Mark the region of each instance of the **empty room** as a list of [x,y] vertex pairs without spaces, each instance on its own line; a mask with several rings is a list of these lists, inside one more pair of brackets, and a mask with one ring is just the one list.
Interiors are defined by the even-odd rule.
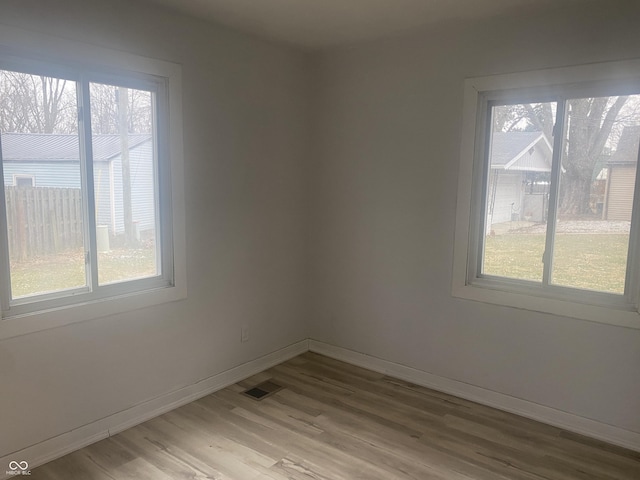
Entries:
[[437,480],[640,480],[640,230],[640,3],[633,0],[5,0],[0,3],[0,328],[0,477],[63,480],[173,479],[266,480],[432,479]]

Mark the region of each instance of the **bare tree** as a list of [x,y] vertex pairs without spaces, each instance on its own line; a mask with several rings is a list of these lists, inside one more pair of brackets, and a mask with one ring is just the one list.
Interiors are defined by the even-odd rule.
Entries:
[[90,88],[91,114],[91,120],[92,130],[94,134],[115,134],[119,133],[119,121],[118,102],[116,101],[117,91],[116,87],[109,85],[91,83]]
[[125,121],[127,133],[150,133],[152,128],[151,92],[133,89],[125,89],[110,85],[91,83],[90,88],[92,123],[92,130],[94,134],[120,134],[121,128],[120,107],[126,108],[127,113]]
[[130,162],[128,132],[128,96],[129,89],[120,87],[116,93],[118,101],[118,113],[120,134],[121,148],[122,179],[123,201],[123,210],[125,233],[125,238],[128,245],[133,245],[135,241],[134,227],[132,215],[131,183]]
[[6,132],[29,133],[71,133],[77,131],[76,101],[74,83],[61,79],[0,70],[0,129]]
[[493,125],[494,131],[500,131],[504,132],[515,131],[537,131],[544,132],[548,139],[552,138],[554,119],[552,108],[550,103],[542,103],[540,104],[515,104],[494,110]]
[[[590,214],[590,196],[595,170],[602,162],[602,157],[608,144],[612,144],[611,137],[620,135],[616,127],[623,125],[625,118],[619,115],[630,97],[621,96],[617,97],[605,97],[572,99],[567,102],[567,126],[563,143],[561,185],[559,200],[559,211],[562,216],[578,216]],[[553,128],[555,120],[551,102],[540,104],[519,104],[496,110],[493,120],[494,131],[542,131],[552,141]]]
[[[77,133],[77,103],[75,82],[62,79],[10,71],[0,70],[0,130],[4,132],[27,133]],[[90,88],[92,134],[120,134],[119,102],[116,96],[117,86],[91,83]],[[127,112],[126,124],[128,133],[150,133],[152,129],[152,92],[127,88],[126,102]]]
[[562,179],[563,187],[560,191],[559,204],[560,213],[567,215],[583,215],[591,213],[589,207],[589,203],[594,171],[600,160],[614,125],[618,120],[618,115],[628,99],[627,95],[614,98],[603,97],[568,100],[568,111],[569,119],[564,153]]

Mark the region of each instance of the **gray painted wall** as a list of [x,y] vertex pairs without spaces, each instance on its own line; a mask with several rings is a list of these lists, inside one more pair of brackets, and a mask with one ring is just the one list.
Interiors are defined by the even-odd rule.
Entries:
[[451,23],[403,37],[332,50],[322,55],[316,68],[314,110],[317,126],[314,167],[312,253],[314,261],[311,333],[312,338],[610,424],[640,433],[640,331],[451,298],[451,283],[464,77],[639,57],[640,31],[637,26],[640,10],[638,2],[604,1],[540,13],[525,12],[481,22]]
[[[0,22],[182,64],[183,70],[183,96],[188,296],[186,300],[0,341],[0,456],[41,441],[259,357],[307,337],[305,277],[306,245],[305,165],[308,143],[308,58],[303,54],[165,11],[160,8],[126,0],[9,0],[0,2]],[[250,342],[240,344],[240,325],[250,326]]]
[[[326,342],[640,432],[640,332],[599,324],[454,299],[450,294],[463,79],[470,76],[639,56],[638,7],[611,2],[538,14],[527,12],[477,23],[451,23],[403,37],[331,50],[313,57],[151,7],[122,0],[6,0],[0,3],[0,21],[183,64],[188,279],[189,297],[183,301],[0,341],[0,385],[11,385],[0,394],[1,429],[0,456],[241,364],[308,336]],[[241,345],[239,331],[242,323],[251,327],[251,341]]]

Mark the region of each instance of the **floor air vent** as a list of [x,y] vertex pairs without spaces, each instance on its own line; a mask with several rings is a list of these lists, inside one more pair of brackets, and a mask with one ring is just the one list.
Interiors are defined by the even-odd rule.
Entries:
[[252,398],[257,400],[261,400],[275,393],[283,388],[283,387],[271,381],[265,381],[243,392],[246,395]]

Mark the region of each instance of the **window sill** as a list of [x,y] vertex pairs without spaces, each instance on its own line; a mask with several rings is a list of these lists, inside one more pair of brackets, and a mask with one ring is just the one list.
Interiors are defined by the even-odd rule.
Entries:
[[544,313],[573,318],[605,324],[635,329],[640,329],[640,315],[637,311],[619,308],[589,305],[572,301],[498,290],[477,285],[453,285],[452,295],[458,298],[526,310],[540,313]]
[[187,297],[186,285],[159,288],[150,290],[79,303],[62,307],[25,314],[5,317],[0,322],[0,340],[1,340],[86,321],[114,315],[126,313],[148,307],[181,300]]

